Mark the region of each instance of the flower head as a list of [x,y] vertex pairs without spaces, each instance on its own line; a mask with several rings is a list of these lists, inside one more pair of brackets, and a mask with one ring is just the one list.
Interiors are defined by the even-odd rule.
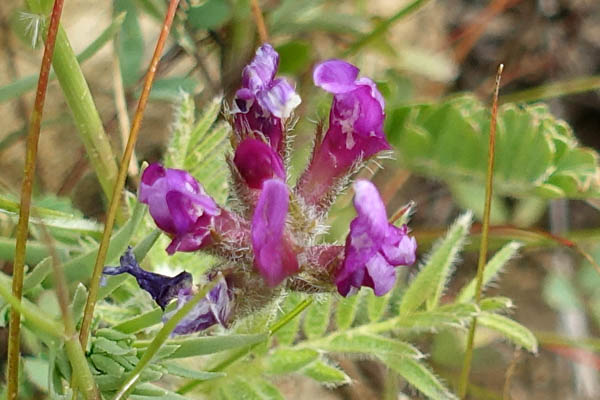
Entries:
[[312,76],[315,84],[334,95],[329,118],[329,126],[322,143],[316,145],[312,161],[301,182],[300,192],[308,203],[314,204],[319,202],[336,180],[346,175],[358,161],[367,159],[379,152],[391,148],[385,137],[383,130],[384,115],[384,101],[374,82],[366,77],[358,78],[359,69],[353,65],[341,60],[330,60],[317,65]]
[[199,249],[208,235],[214,217],[221,213],[220,209],[211,197],[207,195],[202,186],[186,171],[175,169],[167,169],[158,163],[154,163],[147,167],[142,176],[139,193],[139,200],[149,206],[150,213],[158,227],[170,235],[173,239],[166,251],[170,254],[179,251],[194,251]]
[[135,277],[140,287],[148,292],[156,302],[163,310],[173,298],[177,297],[180,290],[189,290],[192,286],[192,277],[190,273],[184,271],[174,277],[169,277],[159,274],[147,271],[140,267],[131,248],[130,246],[120,258],[120,267],[105,267],[103,271],[104,275],[118,275],[123,273],[127,273]]
[[265,182],[254,212],[251,229],[251,234],[255,260],[255,265],[266,281],[271,286],[275,286],[288,276],[298,271],[298,262],[289,238],[285,231],[285,226],[289,203],[289,192],[286,184],[278,179],[270,179]]
[[344,262],[337,272],[335,280],[339,292],[344,296],[363,286],[370,286],[374,291],[375,295],[380,296],[388,292],[394,286],[396,278],[395,267],[401,265],[407,266],[415,263],[416,253],[416,240],[408,234],[408,230],[405,224],[400,229],[388,223],[385,206],[376,188],[371,182],[364,180],[359,180],[353,185],[355,192],[354,205],[357,211],[358,216],[351,222],[349,234],[346,241]]
[[275,78],[280,57],[270,44],[264,44],[256,52],[255,57],[249,65],[244,68],[242,75],[242,88],[237,91],[233,102],[232,113],[234,117],[234,124],[236,132],[243,138],[250,134],[264,136],[278,153],[282,152],[284,128],[283,120],[289,118],[292,112],[300,103],[300,98],[293,88],[285,79]]
[[283,162],[280,156],[271,147],[260,140],[251,138],[247,138],[242,141],[236,149],[233,161],[235,165],[249,187],[253,189],[260,189],[265,180],[273,178],[278,178],[285,181],[285,172]]

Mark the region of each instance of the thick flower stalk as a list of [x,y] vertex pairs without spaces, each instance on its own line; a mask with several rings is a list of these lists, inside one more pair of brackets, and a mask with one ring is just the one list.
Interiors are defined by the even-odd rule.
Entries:
[[[412,265],[415,261],[416,241],[409,235],[407,226],[397,227],[388,222],[384,203],[374,185],[364,180],[354,182],[356,217],[351,223],[345,245],[323,242],[318,235],[327,230],[322,221],[336,198],[367,160],[390,148],[383,131],[384,101],[373,80],[358,77],[359,68],[340,60],[330,60],[316,66],[313,77],[316,85],[333,94],[328,126],[323,139],[318,134],[310,162],[293,189],[287,184],[286,161],[291,113],[301,101],[291,84],[276,76],[279,55],[267,43],[258,49],[255,57],[242,73],[242,86],[235,94],[229,114],[233,151],[227,158],[232,175],[228,205],[218,205],[189,173],[152,164],[143,173],[138,199],[149,206],[149,211],[155,222],[172,240],[166,250],[170,254],[179,251],[206,251],[221,258],[223,262],[209,273],[208,280],[220,279],[217,285],[175,329],[176,334],[192,333],[217,324],[224,325],[241,314],[240,307],[233,308],[233,296],[244,299],[240,304],[244,310],[266,304],[275,295],[277,286],[308,292],[337,291],[346,297],[364,286],[370,287],[378,297],[389,292],[396,282],[396,267]],[[169,302],[176,299],[181,308],[194,294],[190,275],[185,272],[171,278],[141,270],[130,252],[122,257],[120,267],[105,269],[106,274],[128,273],[136,277],[139,285],[164,309]]]

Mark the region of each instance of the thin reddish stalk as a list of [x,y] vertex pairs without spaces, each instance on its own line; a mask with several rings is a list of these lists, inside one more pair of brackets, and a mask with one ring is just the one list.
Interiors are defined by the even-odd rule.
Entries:
[[161,54],[167,38],[180,0],[171,0],[163,24],[150,65],[146,74],[142,91],[131,128],[127,144],[121,161],[115,189],[112,196],[102,238],[93,272],[79,337],[83,349],[86,348],[91,326],[94,309],[97,301],[99,285],[116,216],[120,203],[121,193],[125,183],[128,169],[141,124],[144,112],[148,99]]
[[[504,65],[500,64],[497,71],[490,124],[490,129],[487,170],[486,179],[485,202],[483,218],[482,234],[476,279],[475,298],[475,303],[478,305],[481,299],[484,269],[487,259],[488,244],[493,186],[493,176],[495,153],[495,139],[497,123],[498,101],[500,81]],[[460,378],[459,383],[459,395],[462,400],[466,397],[473,353],[474,338],[477,324],[477,315],[472,320],[469,331],[467,346]]]
[[[51,64],[58,28],[63,6],[64,0],[55,0],[50,20],[38,82],[35,101],[31,116],[31,122],[29,127],[26,145],[26,159],[21,190],[19,217],[17,228],[15,259],[13,265],[12,291],[14,296],[21,300],[24,272],[25,254],[27,241],[33,182],[41,124]],[[18,384],[20,345],[20,313],[11,308],[9,331],[8,356],[7,399],[16,399],[18,395]]]
[[257,0],[251,0],[251,7],[255,22],[258,31],[259,37],[262,43],[267,43],[269,40],[268,32],[263,16],[262,12]]

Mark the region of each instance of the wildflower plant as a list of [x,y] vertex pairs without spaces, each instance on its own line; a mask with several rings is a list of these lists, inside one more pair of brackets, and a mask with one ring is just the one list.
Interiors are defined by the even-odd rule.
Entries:
[[[160,350],[163,354],[150,365],[155,371],[193,379],[179,389],[179,394],[197,389],[212,398],[229,398],[245,393],[262,399],[279,392],[270,382],[282,374],[297,373],[332,387],[352,381],[334,362],[337,353],[378,359],[430,398],[453,398],[451,390],[423,363],[423,353],[407,341],[415,332],[434,332],[440,329],[464,329],[473,316],[479,315],[481,325],[489,326],[530,351],[536,351],[536,339],[522,326],[499,313],[513,306],[507,298],[484,299],[482,309],[473,303],[474,283],[470,284],[456,301],[444,304],[440,301],[472,221],[469,213],[460,218],[430,254],[406,291],[396,284],[399,268],[415,264],[417,244],[404,220],[397,225],[390,223],[384,203],[374,183],[354,177],[369,160],[388,153],[390,147],[384,133],[384,101],[375,84],[369,78],[358,78],[359,69],[342,60],[328,60],[314,67],[314,83],[334,95],[326,130],[319,125],[308,165],[295,184],[290,184],[288,159],[295,107],[301,102],[292,84],[276,75],[279,55],[266,43],[243,72],[242,85],[224,114],[231,128],[228,140],[210,148],[224,157],[187,163],[190,144],[214,143],[214,134],[225,132],[204,122],[216,119],[217,107],[200,117],[201,130],[193,129],[193,117],[184,126],[177,124],[167,158],[175,161],[178,148],[187,166],[210,178],[204,169],[217,168],[226,161],[229,171],[229,193],[225,202],[217,202],[188,171],[153,163],[143,171],[137,200],[147,205],[154,224],[170,239],[163,249],[152,250],[177,255],[186,253],[185,262],[214,260],[195,283],[210,284],[210,289],[172,329],[172,337]],[[114,331],[129,335],[161,322],[165,323],[200,291],[186,270],[172,277],[144,270],[138,263],[150,247],[125,250],[118,267],[105,267],[104,276],[134,275],[139,288],[148,293],[159,308],[128,320],[111,317]],[[356,217],[350,222],[344,243],[327,243],[323,238],[329,209],[338,195],[351,187]],[[250,350],[234,351],[224,359],[217,355],[207,360],[203,372],[194,372],[172,364],[172,359],[212,353],[250,344]],[[491,260],[484,283],[491,282],[519,247],[512,243]],[[142,353],[152,344],[129,337]],[[181,108],[190,107],[189,97],[183,95]],[[203,350],[202,346],[215,340],[218,346]],[[296,315],[308,307],[302,321]],[[113,377],[114,371],[99,371]],[[147,240],[157,237],[152,231]],[[227,141],[233,148],[225,150]]]

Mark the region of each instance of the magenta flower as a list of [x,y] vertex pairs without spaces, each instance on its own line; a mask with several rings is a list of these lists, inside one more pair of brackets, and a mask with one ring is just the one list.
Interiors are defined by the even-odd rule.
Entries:
[[253,189],[260,189],[264,181],[273,178],[278,178],[285,181],[285,172],[283,162],[280,156],[268,145],[259,139],[246,138],[236,148],[235,155],[233,160],[235,165],[249,187]]
[[329,126],[322,143],[316,144],[312,160],[299,183],[299,192],[309,204],[317,204],[335,184],[337,180],[345,176],[358,161],[367,159],[381,151],[391,149],[383,131],[384,111],[384,100],[373,81],[365,77],[357,79],[359,70],[353,65],[341,60],[328,60],[316,66],[313,75],[315,84],[334,95],[329,120]]
[[150,213],[159,228],[166,232],[173,239],[167,249],[168,254],[172,254],[176,251],[193,251],[198,250],[209,233],[209,229],[213,222],[214,217],[221,214],[221,210],[210,196],[206,194],[202,186],[186,171],[174,169],[166,169],[157,162],[147,167],[142,175],[139,193],[139,200],[149,206]]
[[351,222],[349,234],[346,241],[345,256],[342,266],[337,272],[335,280],[339,293],[345,296],[363,286],[371,287],[377,296],[382,296],[393,288],[396,279],[395,266],[409,266],[415,262],[417,245],[414,237],[409,236],[406,225],[398,228],[388,222],[384,204],[376,188],[371,182],[364,180],[357,180],[353,186],[355,192],[354,205],[357,211],[358,216]]
[[289,191],[287,185],[279,179],[271,179],[264,182],[260,196],[254,212],[251,228],[252,246],[253,246],[255,266],[270,286],[275,286],[282,282],[286,277],[297,272],[299,265],[291,242],[285,231],[285,226],[289,203]]
[[263,136],[278,153],[282,155],[283,149],[284,120],[290,117],[291,113],[300,103],[300,98],[290,84],[282,78],[275,79],[279,61],[279,56],[270,44],[263,44],[256,52],[255,57],[250,64],[245,67],[242,74],[242,88],[236,92],[231,112],[234,116],[234,123],[235,129],[241,139],[249,136]]

